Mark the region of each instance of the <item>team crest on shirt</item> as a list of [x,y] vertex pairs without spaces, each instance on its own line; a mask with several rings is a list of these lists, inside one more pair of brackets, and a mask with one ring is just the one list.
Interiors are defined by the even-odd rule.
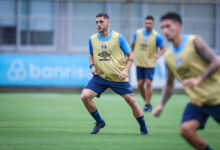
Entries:
[[145,36],[143,39],[143,43],[146,43],[147,42],[147,38]]
[[147,42],[147,38],[145,37],[144,36],[141,44],[140,42],[140,50],[146,51],[148,46]]
[[176,64],[177,66],[181,66],[182,64],[182,59],[180,57],[176,57]]
[[107,49],[107,45],[106,44],[102,44],[101,46],[102,50],[106,50]]

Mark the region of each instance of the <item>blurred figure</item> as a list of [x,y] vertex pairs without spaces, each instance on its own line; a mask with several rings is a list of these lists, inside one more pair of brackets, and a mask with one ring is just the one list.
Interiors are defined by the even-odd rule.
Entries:
[[[154,74],[155,64],[156,66],[156,60],[160,58],[163,54],[165,50],[164,44],[163,40],[161,36],[157,31],[153,29],[154,25],[154,18],[151,16],[147,16],[144,21],[145,28],[138,29],[135,33],[133,39],[133,43],[132,41],[131,47],[134,52],[134,63],[136,66],[136,70],[139,90],[145,102],[144,112],[151,112],[152,110],[152,104],[151,106],[150,101],[152,94],[152,82]],[[160,52],[158,52],[158,47],[160,48]]]
[[91,134],[97,134],[102,127],[106,126],[104,121],[99,114],[99,113],[95,104],[92,100],[95,97],[99,97],[107,88],[111,88],[113,91],[122,96],[132,109],[134,117],[136,118],[140,126],[141,135],[147,135],[148,133],[144,118],[142,111],[140,107],[137,103],[134,97],[132,88],[131,88],[128,77],[128,72],[132,64],[133,60],[133,54],[131,50],[124,37],[120,34],[109,29],[110,21],[109,17],[106,13],[101,13],[96,16],[96,25],[98,32],[90,37],[89,43],[90,53],[90,59],[91,69],[93,74],[93,78],[89,82],[83,90],[82,93],[81,98],[84,104],[88,111],[96,121],[96,125],[91,132]]
[[165,59],[168,70],[167,81],[162,93],[161,103],[154,109],[152,114],[159,117],[165,105],[172,93],[174,85],[174,78],[176,77],[179,81],[184,86],[185,92],[189,95],[190,99],[187,105],[183,114],[182,119],[180,130],[180,133],[185,140],[190,144],[197,149],[202,150],[209,150],[212,148],[196,133],[198,129],[203,129],[207,120],[209,116],[213,117],[219,124],[220,122],[220,63],[212,51],[209,47],[199,36],[195,35],[185,35],[181,33],[182,26],[182,22],[181,17],[177,13],[169,12],[161,17],[161,26],[164,34],[168,40],[172,42],[173,46],[165,54]]

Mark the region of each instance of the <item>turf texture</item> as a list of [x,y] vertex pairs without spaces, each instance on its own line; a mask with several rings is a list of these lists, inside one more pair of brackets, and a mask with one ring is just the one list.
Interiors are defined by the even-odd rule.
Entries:
[[[123,99],[122,97],[113,93],[106,93],[102,95],[100,99],[96,98],[94,100],[102,117],[106,122],[106,127],[100,130],[100,133],[96,135],[91,135],[90,132],[94,125],[94,120],[86,110],[80,99],[80,93],[0,93],[0,150],[67,150],[65,149],[72,150],[189,150],[193,149],[183,140],[179,134],[179,127],[182,113],[187,102],[188,98],[185,94],[174,94],[167,104],[161,117],[157,118],[153,117],[150,113],[145,113],[145,118],[149,132],[149,136],[140,136],[139,127],[137,122],[133,116],[130,108]],[[210,117],[204,130],[199,131],[199,135],[205,138],[208,143],[216,150],[220,149],[220,129],[218,124]],[[152,103],[154,107],[159,103],[160,93],[154,93],[152,99]],[[139,94],[138,93],[134,95],[141,106],[143,108],[144,103]]]

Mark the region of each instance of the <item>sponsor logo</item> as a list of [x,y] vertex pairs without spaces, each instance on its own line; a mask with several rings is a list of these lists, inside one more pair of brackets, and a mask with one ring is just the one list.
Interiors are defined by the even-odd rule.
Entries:
[[12,62],[8,71],[7,72],[7,76],[9,80],[14,81],[24,81],[26,79],[27,75],[26,70],[25,72],[24,66],[22,61],[18,59],[17,59],[13,61]]
[[100,53],[97,55],[103,58],[98,60],[101,61],[109,61],[111,60],[106,58],[108,57],[112,54],[107,53],[109,52],[104,51]]
[[90,69],[86,69],[82,67],[80,67],[73,65],[68,66],[54,65],[56,66],[42,65],[36,64],[32,62],[26,63],[24,68],[24,63],[23,61],[19,59],[16,59],[12,61],[9,68],[6,73],[7,77],[10,81],[23,81],[33,79],[37,80],[38,79],[46,79],[44,80],[50,79],[48,80],[59,79],[63,80],[72,79],[83,79],[88,78],[88,80],[91,76],[90,71]]
[[179,67],[177,70],[177,72],[182,79],[185,79],[190,77],[189,73],[190,75],[190,69],[187,67]]

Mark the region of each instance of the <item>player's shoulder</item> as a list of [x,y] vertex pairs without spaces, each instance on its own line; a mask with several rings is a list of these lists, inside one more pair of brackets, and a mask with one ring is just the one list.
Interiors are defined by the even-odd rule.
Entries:
[[198,38],[202,38],[198,35],[192,34],[189,34],[184,36],[187,36],[189,44],[190,43],[194,43],[195,39]]
[[95,39],[93,38],[97,37],[97,33],[96,33],[92,35],[91,34],[90,39]]
[[114,34],[112,35],[119,36],[124,36],[122,34],[116,31],[110,31]]
[[197,38],[202,38],[198,35],[194,34],[185,34],[183,35],[187,37],[187,39],[192,40],[196,39]]
[[188,36],[189,39],[194,39],[200,36],[193,34],[187,34],[189,35],[185,35]]
[[164,55],[165,59],[165,60],[169,58],[172,53],[172,47],[169,47],[166,51]]
[[136,33],[142,33],[144,29],[145,28],[140,28],[136,30]]
[[153,31],[152,35],[154,35],[159,38],[162,38],[161,34],[156,30],[154,28]]
[[159,34],[157,30],[153,29],[153,34],[157,34],[155,35]]

